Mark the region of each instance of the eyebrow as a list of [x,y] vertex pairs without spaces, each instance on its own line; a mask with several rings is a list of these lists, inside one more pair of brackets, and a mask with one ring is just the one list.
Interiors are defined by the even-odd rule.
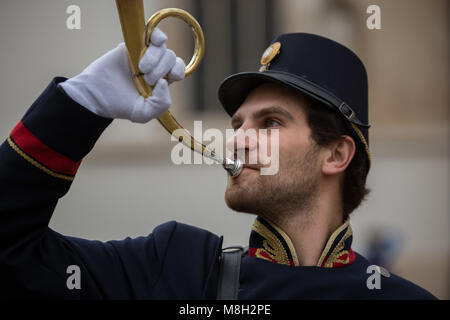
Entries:
[[[287,111],[283,108],[279,106],[272,106],[257,111],[252,114],[252,117],[256,119],[257,118],[261,118],[268,115],[273,114],[278,114],[283,116],[289,119],[290,120],[294,120],[293,116]],[[234,115],[233,115],[231,119],[231,123],[232,125],[238,123],[242,121],[240,115],[236,114]]]

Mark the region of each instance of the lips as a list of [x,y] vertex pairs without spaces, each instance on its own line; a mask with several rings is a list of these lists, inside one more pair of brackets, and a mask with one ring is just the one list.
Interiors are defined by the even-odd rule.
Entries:
[[244,164],[243,167],[244,168],[250,169],[258,171],[260,170],[260,167],[256,165],[254,165]]
[[260,167],[256,165],[254,165],[244,164],[242,170],[240,174],[232,178],[233,181],[241,181],[241,179],[246,179],[244,178],[248,175],[246,173],[254,172],[255,173],[260,171]]

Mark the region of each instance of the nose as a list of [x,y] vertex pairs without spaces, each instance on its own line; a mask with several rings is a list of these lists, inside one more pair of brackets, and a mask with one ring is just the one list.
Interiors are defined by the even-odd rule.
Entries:
[[244,159],[245,154],[257,150],[257,142],[258,138],[257,131],[252,128],[246,128],[242,127],[235,131],[234,135],[229,138],[226,143],[226,147],[228,151],[236,156],[241,159]]

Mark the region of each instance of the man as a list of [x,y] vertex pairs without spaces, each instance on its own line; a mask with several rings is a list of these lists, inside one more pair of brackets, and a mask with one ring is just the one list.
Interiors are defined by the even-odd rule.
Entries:
[[[236,133],[228,146],[237,154],[242,150],[247,158],[259,148],[260,139],[238,139],[249,129],[267,129],[267,136],[276,128],[279,134],[279,172],[274,175],[259,175],[262,164],[247,164],[239,177],[229,177],[225,200],[230,209],[257,215],[250,237],[248,253],[241,259],[238,299],[434,299],[430,292],[385,271],[378,282],[381,288],[369,287],[369,262],[351,249],[352,234],[348,216],[366,196],[365,180],[370,164],[367,117],[367,80],[363,64],[350,50],[331,40],[311,34],[288,34],[279,36],[263,55],[260,72],[237,74],[226,79],[219,89],[219,98],[230,116]],[[165,74],[173,82],[184,77],[184,63],[165,47],[166,37],[158,28],[152,35],[150,45],[139,65],[147,83],[155,86],[152,97],[144,99],[137,92],[132,81],[123,44],[92,63],[80,74],[70,79],[55,78],[18,123],[0,149],[0,273],[2,277],[2,297],[11,298],[104,299],[216,299],[219,285],[222,238],[204,230],[172,221],[158,226],[147,236],[119,241],[100,242],[64,236],[47,227],[57,202],[68,190],[82,159],[93,147],[97,139],[112,120],[119,118],[144,123],[161,115],[171,105]],[[81,284],[77,289],[68,289],[66,272],[70,266],[80,268]]]

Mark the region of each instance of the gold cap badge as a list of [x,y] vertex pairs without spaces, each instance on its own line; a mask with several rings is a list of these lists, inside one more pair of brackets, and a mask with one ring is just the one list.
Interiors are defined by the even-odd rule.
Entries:
[[281,44],[280,42],[276,42],[272,44],[264,51],[264,52],[261,58],[261,63],[262,65],[259,71],[265,71],[269,69],[270,63],[280,51]]

